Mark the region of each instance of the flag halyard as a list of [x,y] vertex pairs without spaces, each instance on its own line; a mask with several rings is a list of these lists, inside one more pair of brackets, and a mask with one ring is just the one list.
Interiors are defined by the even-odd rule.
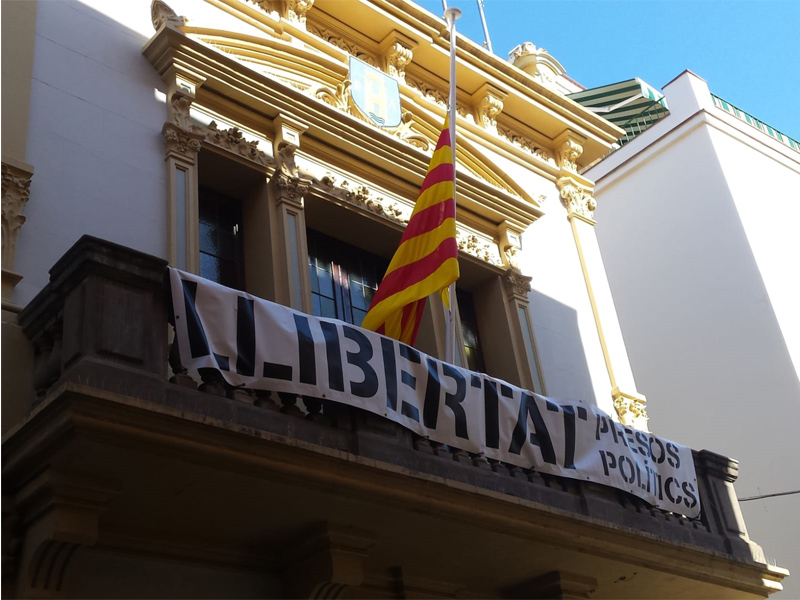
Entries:
[[439,291],[449,309],[449,286],[459,278],[457,255],[455,208],[455,186],[453,158],[448,119],[446,119],[415,206],[398,248],[375,295],[362,325],[366,328],[392,337],[410,345],[414,344],[421,320],[427,296]]

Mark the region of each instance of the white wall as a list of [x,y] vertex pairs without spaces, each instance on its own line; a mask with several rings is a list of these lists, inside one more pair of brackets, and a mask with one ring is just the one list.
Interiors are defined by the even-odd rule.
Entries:
[[166,192],[163,141],[160,131],[167,113],[155,92],[166,88],[140,51],[152,32],[149,0],[128,0],[121,2],[60,0],[39,3],[38,7],[26,161],[35,166],[30,198],[25,208],[26,222],[19,231],[16,269],[24,278],[15,289],[14,301],[23,307],[48,281],[48,269],[84,233],[106,238],[158,256],[166,256]]
[[[614,158],[614,166],[588,172],[597,178],[597,232],[639,390],[647,396],[651,431],[698,449],[705,448],[740,460],[740,477],[735,487],[740,497],[800,489],[800,470],[794,464],[794,445],[800,421],[800,387],[796,349],[798,332],[796,312],[800,303],[797,261],[800,245],[792,215],[798,199],[793,190],[800,189],[800,154],[793,164],[759,131],[748,132],[713,106],[677,121],[672,115],[636,147],[623,147]],[[780,565],[795,571],[797,576],[786,581],[785,598],[800,596],[800,563],[797,550],[798,496],[742,503],[750,535]]]

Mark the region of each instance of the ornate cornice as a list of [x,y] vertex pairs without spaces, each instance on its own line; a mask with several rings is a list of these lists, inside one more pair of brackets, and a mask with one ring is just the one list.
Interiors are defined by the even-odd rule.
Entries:
[[421,80],[413,78],[413,77],[407,74],[406,77],[406,83],[413,89],[418,92],[421,97],[446,109],[448,105],[447,96],[440,90],[432,86]]
[[357,185],[351,188],[350,182],[346,180],[338,181],[335,175],[329,172],[321,178],[320,183],[325,191],[348,204],[362,209],[396,223],[407,224],[412,208],[404,206],[398,202],[373,193],[369,188],[363,185]]
[[499,137],[510,143],[514,146],[546,162],[551,165],[556,166],[556,161],[551,151],[537,144],[532,140],[514,132],[509,128],[505,127],[501,124],[497,124],[497,130]]
[[576,216],[594,225],[594,212],[597,204],[589,189],[585,188],[569,177],[562,177],[555,182],[559,190],[563,205],[567,208],[570,217]]
[[26,219],[22,212],[30,196],[30,188],[32,173],[22,169],[2,162],[2,270],[13,271],[14,266],[18,231]]
[[413,129],[414,119],[413,113],[409,111],[403,111],[401,118],[401,125],[391,131],[400,139],[417,148],[423,151],[428,151],[431,145],[430,141],[426,136],[419,133]]
[[233,127],[226,129],[220,129],[214,120],[206,127],[201,127],[195,126],[193,130],[202,135],[205,142],[253,162],[263,167],[268,167],[274,164],[273,160],[264,152],[258,149],[258,141],[249,141],[245,139],[241,130],[237,127]]
[[458,229],[456,235],[458,249],[491,265],[501,267],[503,265],[497,244],[490,240],[482,238],[472,232],[466,231],[462,229]]
[[317,36],[348,54],[361,60],[374,67],[379,68],[374,57],[356,44],[346,39],[339,33],[309,23],[307,27],[309,32]]
[[166,4],[163,0],[153,0],[151,4],[151,18],[153,27],[157,31],[168,23],[175,26],[181,26],[187,23],[186,17],[178,16],[173,9]]
[[314,0],[285,0],[286,8],[286,18],[290,21],[305,26],[307,19],[307,14],[314,4]]

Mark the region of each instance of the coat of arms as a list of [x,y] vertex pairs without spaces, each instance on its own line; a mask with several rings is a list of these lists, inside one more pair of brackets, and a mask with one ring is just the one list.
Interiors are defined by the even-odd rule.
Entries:
[[349,60],[349,78],[351,82],[350,91],[353,101],[360,111],[378,126],[391,128],[399,126],[401,122],[400,97],[398,82],[386,74],[362,61],[351,56]]

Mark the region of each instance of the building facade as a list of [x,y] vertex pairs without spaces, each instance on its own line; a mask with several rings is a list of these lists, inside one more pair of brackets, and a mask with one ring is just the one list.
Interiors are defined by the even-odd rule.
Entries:
[[[306,313],[358,324],[410,213],[447,108],[448,36],[443,20],[401,0],[362,2],[282,0],[163,3],[3,2],[3,25],[11,28],[15,52],[3,52],[3,78],[15,81],[12,111],[3,110],[3,432],[4,595],[34,597],[303,597],[734,597],[763,597],[778,589],[785,572],[765,562],[761,548],[749,539],[733,491],[736,463],[706,450],[693,454],[705,510],[697,520],[658,510],[622,491],[524,470],[438,444],[370,414],[313,398],[232,388],[214,370],[189,374],[171,348],[165,277],[167,264]],[[593,184],[579,170],[609,151],[621,131],[563,95],[576,89],[548,53],[523,44],[510,64],[458,38],[458,130],[459,364],[552,397],[590,402],[624,425],[647,430],[646,402],[635,386],[595,235]],[[432,357],[444,355],[444,310],[430,301],[417,346]],[[358,106],[354,99],[371,83],[374,103]],[[399,121],[384,110],[396,97]],[[355,67],[370,75],[353,79]]]
[[[791,217],[800,183],[800,144],[712,93],[704,80],[687,70],[663,88],[671,113],[585,173],[597,183],[599,240],[636,379],[650,400],[650,414],[666,436],[690,444],[709,439],[724,453],[740,459],[742,474],[736,488],[740,498],[766,497],[741,503],[752,533],[770,549],[770,558],[792,570],[799,570],[795,523],[796,495],[771,496],[800,489],[800,473],[781,458],[792,454],[791,441],[800,412],[800,321],[795,307],[800,303],[800,289],[792,259],[800,250]],[[796,597],[800,589],[790,581],[783,595]]]

